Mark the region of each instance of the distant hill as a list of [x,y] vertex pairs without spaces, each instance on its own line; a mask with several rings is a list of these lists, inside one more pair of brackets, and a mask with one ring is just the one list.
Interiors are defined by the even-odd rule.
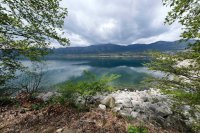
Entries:
[[110,53],[114,53],[131,52],[143,52],[151,50],[162,51],[172,51],[183,50],[187,47],[186,43],[181,43],[177,41],[173,42],[159,41],[154,43],[148,44],[132,44],[125,46],[123,46],[115,44],[101,44],[93,45],[85,47],[70,47],[53,49],[53,52],[56,54],[93,54]]

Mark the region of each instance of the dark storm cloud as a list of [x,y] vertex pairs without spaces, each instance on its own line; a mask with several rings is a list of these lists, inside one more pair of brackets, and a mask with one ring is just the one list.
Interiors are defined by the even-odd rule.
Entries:
[[62,0],[62,6],[67,7],[69,12],[68,16],[65,21],[65,29],[68,33],[68,36],[71,41],[72,45],[82,45],[91,44],[110,43],[125,44],[136,43],[149,43],[154,41],[163,40],[174,40],[178,38],[178,34],[180,29],[177,24],[171,27],[164,25],[164,19],[167,13],[168,9],[162,6],[162,0],[100,0]]

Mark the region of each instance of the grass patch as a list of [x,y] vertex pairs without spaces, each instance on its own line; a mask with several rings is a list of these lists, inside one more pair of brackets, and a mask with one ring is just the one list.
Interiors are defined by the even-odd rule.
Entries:
[[145,127],[141,126],[137,127],[130,125],[128,127],[128,133],[148,133],[147,129]]

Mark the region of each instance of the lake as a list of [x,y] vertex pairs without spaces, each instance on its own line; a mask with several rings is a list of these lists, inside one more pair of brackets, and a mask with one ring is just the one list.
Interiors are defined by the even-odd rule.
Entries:
[[[52,89],[54,85],[61,83],[68,80],[78,80],[82,78],[84,69],[85,70],[89,71],[99,76],[100,76],[104,74],[116,74],[120,75],[120,78],[119,78],[113,82],[112,81],[112,85],[117,87],[120,88],[131,88],[135,89],[144,88],[146,87],[144,83],[142,83],[143,80],[148,77],[155,76],[159,76],[160,74],[155,72],[149,71],[143,64],[147,62],[148,62],[148,60],[142,59],[135,59],[116,58],[112,59],[108,58],[98,58],[78,59],[76,58],[74,59],[51,60],[44,61],[42,64],[42,71],[44,71],[44,74],[42,80],[42,86],[47,88],[51,88]],[[33,66],[30,61],[23,61],[24,65],[29,67]]]

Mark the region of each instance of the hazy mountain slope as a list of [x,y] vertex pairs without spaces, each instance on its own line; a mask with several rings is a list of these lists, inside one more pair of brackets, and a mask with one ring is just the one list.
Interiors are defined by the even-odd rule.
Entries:
[[114,44],[103,44],[93,45],[85,47],[73,47],[61,48],[55,49],[53,50],[55,54],[92,54],[109,53],[127,52],[142,52],[150,50],[165,51],[179,50],[183,50],[187,47],[185,43],[178,43],[177,41],[173,42],[170,42],[160,41],[158,42],[157,42],[149,44],[133,44],[125,46],[118,45]]

